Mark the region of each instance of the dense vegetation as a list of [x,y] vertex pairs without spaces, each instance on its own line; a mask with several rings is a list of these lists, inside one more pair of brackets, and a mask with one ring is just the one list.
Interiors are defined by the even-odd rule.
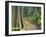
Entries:
[[41,8],[39,7],[24,7],[24,10],[23,14],[24,12],[24,17],[28,17],[31,16],[31,20],[36,23],[39,24],[41,24]]

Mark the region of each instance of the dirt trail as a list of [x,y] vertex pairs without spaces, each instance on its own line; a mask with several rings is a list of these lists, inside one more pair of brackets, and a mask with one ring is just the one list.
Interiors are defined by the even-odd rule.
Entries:
[[37,25],[31,22],[33,21],[26,19],[25,18],[23,24],[24,22],[23,26],[24,24],[23,30],[37,30],[39,28],[36,26]]

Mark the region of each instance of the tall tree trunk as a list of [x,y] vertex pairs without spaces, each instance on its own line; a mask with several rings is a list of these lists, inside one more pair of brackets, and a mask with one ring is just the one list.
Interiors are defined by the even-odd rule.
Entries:
[[15,25],[17,20],[17,7],[13,6],[12,9],[12,27],[13,27],[17,26]]
[[18,15],[19,23],[20,30],[22,30],[21,20],[20,13],[20,6],[17,7],[18,12],[17,10]]
[[21,16],[21,20],[22,30],[24,26],[23,25],[23,16],[24,8],[25,7],[21,6],[21,13],[20,11]]

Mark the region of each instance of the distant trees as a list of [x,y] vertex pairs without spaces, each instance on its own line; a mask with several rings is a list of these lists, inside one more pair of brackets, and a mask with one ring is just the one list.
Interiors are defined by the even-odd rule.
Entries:
[[39,7],[34,7],[26,6],[22,6],[24,7],[23,10],[23,17],[25,18],[29,17],[27,18],[31,17],[30,20],[31,20],[35,23],[36,23],[39,28],[41,25],[41,8]]

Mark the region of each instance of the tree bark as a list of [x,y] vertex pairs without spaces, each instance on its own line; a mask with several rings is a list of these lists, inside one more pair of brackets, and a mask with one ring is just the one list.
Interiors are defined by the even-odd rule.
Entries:
[[21,20],[20,13],[20,6],[17,7],[18,12],[17,10],[18,15],[19,23],[20,30],[22,30]]

